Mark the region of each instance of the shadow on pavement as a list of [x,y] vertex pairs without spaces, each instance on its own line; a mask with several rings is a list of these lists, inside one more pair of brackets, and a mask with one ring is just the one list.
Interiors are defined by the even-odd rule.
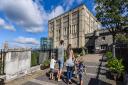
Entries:
[[89,85],[113,85],[108,83],[107,83],[98,79],[94,78],[91,78],[88,84]]
[[97,74],[96,79],[99,79],[99,75],[101,74],[102,67],[101,69],[103,62],[106,62],[104,60],[104,56],[103,54],[102,59],[99,60],[100,63],[98,67],[98,71]]
[[[99,79],[100,75],[102,75],[106,76],[107,74],[107,70],[106,70],[101,67],[105,67],[105,65],[103,65],[103,62],[106,62],[105,57],[103,54],[102,59],[99,60],[99,63],[100,61],[97,71],[98,69],[96,78],[91,78],[88,85],[100,85],[98,84],[103,85],[113,85],[107,82],[105,82],[101,80],[100,81],[100,77]],[[103,71],[105,72],[102,72]]]

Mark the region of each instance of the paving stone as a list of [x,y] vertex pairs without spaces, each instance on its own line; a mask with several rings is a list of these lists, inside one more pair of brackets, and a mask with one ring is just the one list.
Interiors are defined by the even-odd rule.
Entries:
[[[92,54],[93,55],[86,55],[85,61],[86,67],[87,65],[87,69],[86,73],[87,72],[84,77],[84,84],[82,85],[114,85],[115,82],[112,80],[107,79],[106,74],[106,73],[108,69],[106,69],[106,62],[104,61],[102,61],[102,59],[101,55],[94,55]],[[32,80],[29,81],[21,85],[67,85],[66,81],[66,77],[67,76],[63,75],[62,80],[64,81],[59,82],[56,80],[49,80],[49,79],[48,75],[43,75],[45,74],[41,75]],[[79,80],[75,78],[72,79],[73,84],[71,85],[77,85],[77,83]],[[94,59],[95,61],[95,56],[96,56],[96,60],[97,59],[95,63]],[[92,59],[93,60],[86,60],[87,59]],[[66,68],[63,69],[66,71]],[[88,58],[87,57],[87,56],[90,57]],[[97,57],[100,56],[99,58]],[[99,63],[98,61],[99,59]]]
[[41,85],[41,84],[29,81],[24,84],[21,85]]

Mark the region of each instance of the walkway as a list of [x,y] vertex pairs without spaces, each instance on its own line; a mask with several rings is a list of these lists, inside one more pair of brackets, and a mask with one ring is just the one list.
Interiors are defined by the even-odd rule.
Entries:
[[[89,55],[83,56],[83,60],[84,60],[87,66],[87,72],[84,79],[84,85],[116,85],[114,81],[112,80],[107,79],[106,75],[106,71],[107,69],[105,68],[105,64],[107,63],[103,62],[103,58],[101,54],[91,54]],[[47,75],[43,74],[39,74],[41,75],[37,75],[37,77],[26,80],[26,79],[21,80],[25,82],[20,83],[21,81],[20,79],[18,83],[18,81],[17,79],[18,84],[13,83],[7,84],[5,85],[67,85],[65,82],[66,78],[67,77],[63,76],[63,80],[62,82],[58,82],[54,80],[49,80]],[[71,85],[77,85],[77,81],[78,81],[77,79],[73,78],[73,84]],[[46,71],[47,73],[47,70]]]

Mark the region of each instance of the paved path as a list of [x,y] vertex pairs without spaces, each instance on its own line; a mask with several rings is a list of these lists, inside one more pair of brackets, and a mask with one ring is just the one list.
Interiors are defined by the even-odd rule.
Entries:
[[[106,76],[107,72],[106,72],[107,70],[105,66],[106,62],[103,61],[104,59],[101,54],[91,54],[89,55],[83,56],[82,58],[86,64],[87,68],[87,70],[84,80],[84,85],[116,85],[114,81],[113,80],[109,80]],[[63,80],[62,82],[58,82],[55,80],[49,80],[48,76],[43,74],[41,74],[36,77],[32,79],[30,79],[25,82],[21,84],[22,83],[16,84],[7,84],[10,85],[67,85],[65,81],[66,81],[66,76],[63,76]],[[79,81],[75,78],[73,78],[73,84],[71,85],[77,85],[77,81]]]
[[[92,54],[84,56],[83,55],[83,59],[87,66],[87,72],[85,76],[84,83],[84,85],[115,85],[115,82],[106,78],[106,72],[107,68],[106,70],[105,65],[107,63],[103,62],[103,60],[102,55],[98,54]],[[62,82],[58,82],[54,80],[49,80],[47,76],[46,75],[42,75],[38,77],[37,78],[27,82],[22,85],[67,85],[65,81],[66,79],[65,75],[64,77],[63,75],[63,80]],[[71,85],[77,85],[77,81],[78,81],[77,79],[73,78],[73,84]]]

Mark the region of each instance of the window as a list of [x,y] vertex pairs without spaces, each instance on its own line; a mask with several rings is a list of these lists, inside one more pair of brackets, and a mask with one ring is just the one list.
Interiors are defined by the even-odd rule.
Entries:
[[59,35],[60,37],[61,32],[60,28],[59,31]]
[[101,38],[103,39],[102,40],[104,41],[105,40],[105,36]]
[[64,28],[64,35],[66,35],[66,28]]
[[106,50],[108,46],[107,44],[103,44],[105,45],[101,45],[101,49],[104,50]]
[[74,24],[74,31],[73,29],[74,32],[72,33],[75,33],[76,26]]
[[73,33],[74,28],[74,24],[72,27],[72,35],[74,32]]
[[71,35],[71,28],[69,28],[70,31],[69,32]]

